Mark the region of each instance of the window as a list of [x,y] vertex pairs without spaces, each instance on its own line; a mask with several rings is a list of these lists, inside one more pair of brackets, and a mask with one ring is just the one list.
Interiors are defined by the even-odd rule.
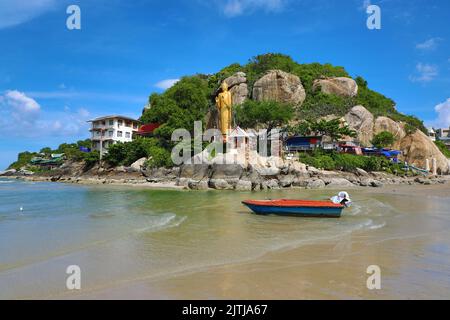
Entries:
[[135,122],[133,125],[134,130],[135,129],[139,128],[138,127],[138,126]]
[[109,137],[113,137],[113,132],[114,131],[110,130],[108,132]]
[[123,121],[121,120],[119,120],[118,123],[119,126],[122,126],[123,125]]
[[122,131],[118,131],[117,133],[117,137],[122,137],[123,136],[123,132]]
[[131,135],[130,132],[126,132],[125,135],[125,137],[129,139],[130,137],[131,139]]
[[109,120],[109,125],[112,126],[114,125],[114,120]]

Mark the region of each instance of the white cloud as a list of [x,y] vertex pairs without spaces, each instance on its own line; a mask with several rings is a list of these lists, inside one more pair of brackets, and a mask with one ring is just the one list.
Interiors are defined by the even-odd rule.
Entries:
[[156,87],[163,90],[169,89],[171,87],[180,80],[178,79],[167,79],[165,80],[160,81],[154,85],[156,86]]
[[25,1],[21,0],[0,0],[0,29],[17,25],[21,24],[30,20],[54,8],[57,4],[57,0],[29,0]]
[[423,50],[432,50],[436,49],[439,43],[442,39],[440,38],[431,38],[421,43],[416,44],[416,49]]
[[16,90],[7,91],[0,97],[0,131],[3,136],[9,136],[35,138],[40,138],[58,136],[70,136],[77,135],[86,131],[88,126],[86,122],[90,114],[88,110],[84,108],[80,108],[74,112],[67,106],[63,107],[62,111],[50,112],[45,112],[37,101],[23,93]]
[[410,80],[413,82],[417,82],[426,83],[431,81],[434,80],[439,73],[438,71],[438,67],[434,65],[423,63],[418,63],[416,66],[416,72],[414,75],[410,76]]
[[436,128],[446,128],[450,127],[450,99],[449,97],[446,101],[435,106],[435,111],[437,114],[437,118],[429,123],[432,126]]
[[218,2],[225,16],[230,17],[234,17],[238,16],[258,10],[263,10],[267,12],[276,12],[282,10],[288,0],[227,0],[225,1],[220,1]]

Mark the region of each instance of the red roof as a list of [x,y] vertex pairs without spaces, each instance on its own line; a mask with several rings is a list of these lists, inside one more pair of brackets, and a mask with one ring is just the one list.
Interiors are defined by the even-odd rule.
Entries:
[[155,130],[160,127],[160,124],[155,123],[151,123],[149,124],[145,124],[141,126],[137,132],[139,134],[152,134],[154,131]]

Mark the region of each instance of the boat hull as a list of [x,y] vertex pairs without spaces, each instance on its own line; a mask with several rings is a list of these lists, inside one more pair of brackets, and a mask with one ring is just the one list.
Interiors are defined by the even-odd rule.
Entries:
[[306,201],[303,203],[288,202],[287,200],[278,200],[274,201],[245,201],[242,203],[255,213],[262,215],[272,215],[270,214],[295,216],[306,217],[328,217],[337,218],[341,217],[344,206],[336,205],[326,202],[321,202],[313,203],[310,201]]

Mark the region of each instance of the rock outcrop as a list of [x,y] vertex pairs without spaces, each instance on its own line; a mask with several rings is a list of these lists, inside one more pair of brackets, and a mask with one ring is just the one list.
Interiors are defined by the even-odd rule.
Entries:
[[243,72],[237,72],[237,73],[225,79],[224,81],[228,86],[232,96],[232,104],[235,105],[239,105],[243,103],[247,98],[249,93],[248,88],[246,74]]
[[328,94],[334,94],[339,96],[348,97],[353,97],[357,95],[358,91],[358,87],[357,83],[353,79],[345,77],[333,77],[331,78],[318,79],[313,82],[313,91],[319,90],[323,93]]
[[373,133],[375,135],[381,132],[386,131],[392,133],[397,141],[399,141],[405,137],[406,135],[403,124],[397,122],[387,117],[382,116],[377,118],[376,119],[374,125]]
[[11,169],[4,171],[0,171],[0,176],[14,176],[17,172],[17,170],[15,169]]
[[280,70],[270,70],[265,75],[255,82],[253,89],[253,99],[257,101],[268,101],[268,100],[292,104],[296,106],[301,106],[306,97],[306,93],[299,77]]
[[345,116],[345,120],[350,128],[350,129],[355,130],[357,134],[357,138],[363,146],[371,146],[371,141],[373,137],[374,123],[374,118],[372,114],[364,107],[359,105],[352,108]]
[[132,164],[131,164],[130,168],[131,170],[136,172],[140,172],[143,167],[144,167],[145,163],[147,160],[148,159],[144,157],[136,161]]
[[402,139],[399,143],[399,148],[403,153],[404,159],[409,163],[416,166],[421,168],[425,168],[427,159],[431,162],[433,158],[437,160],[437,168],[438,174],[446,174],[450,171],[448,159],[447,159],[433,142],[421,131],[417,130],[415,133],[408,135]]

